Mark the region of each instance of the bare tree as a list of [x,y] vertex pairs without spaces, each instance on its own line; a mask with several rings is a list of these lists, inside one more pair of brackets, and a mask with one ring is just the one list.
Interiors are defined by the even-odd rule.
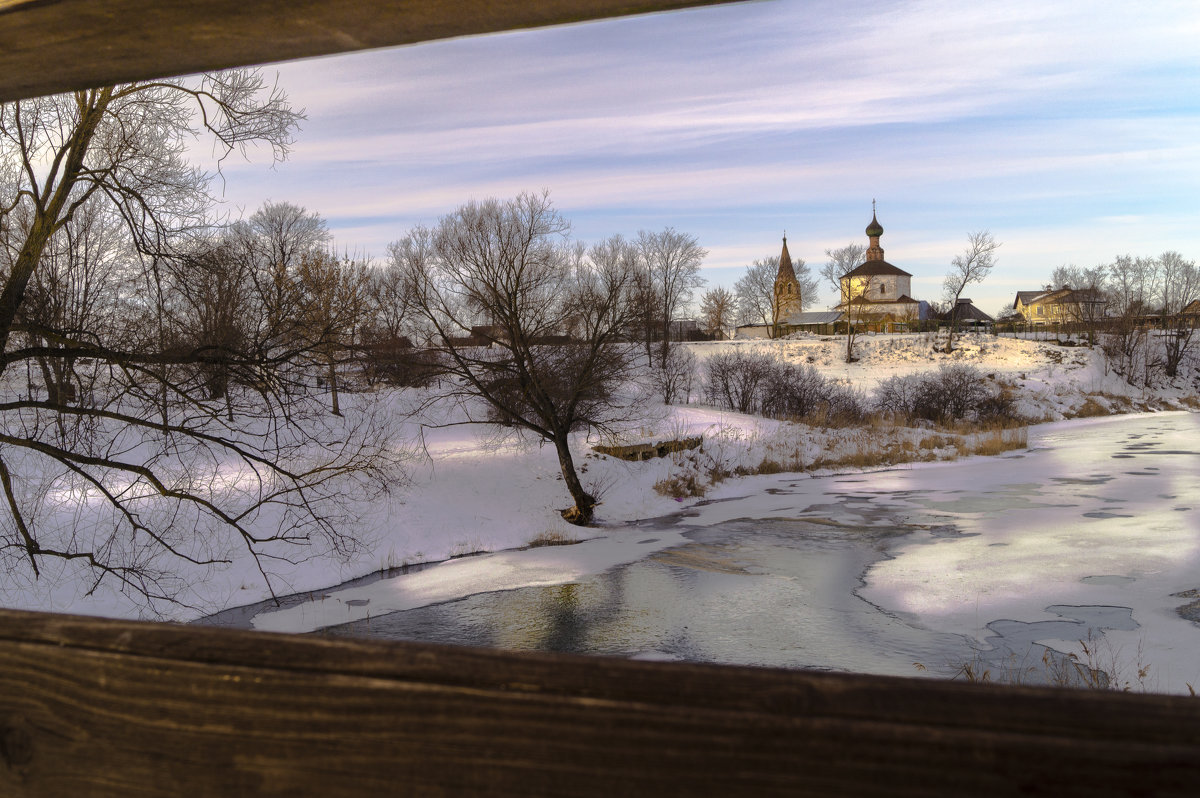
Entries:
[[868,274],[839,281],[846,325],[846,348],[845,363],[855,363],[854,345],[860,326],[865,326],[872,321],[873,306],[868,297],[876,283],[877,275]]
[[294,270],[302,259],[327,249],[331,240],[331,235],[323,218],[317,213],[291,203],[268,201],[247,220],[236,224],[234,228],[246,247],[252,252],[261,265],[270,265],[286,270]]
[[[227,237],[203,236],[192,240],[186,248],[176,256],[159,258],[156,269],[149,272],[158,294],[155,323],[162,326],[157,344],[161,348],[193,352],[204,361],[201,366],[208,398],[218,400],[227,398],[234,369],[228,359],[231,353],[244,351],[250,339],[249,319],[252,279],[252,263],[242,255]],[[227,409],[227,417],[232,411],[231,404]]]
[[[347,554],[354,548],[352,498],[369,484],[387,455],[386,440],[367,413],[348,424],[323,424],[312,397],[282,378],[297,353],[278,349],[268,358],[224,331],[242,328],[223,317],[202,317],[230,297],[229,273],[207,268],[207,257],[179,244],[210,225],[212,176],[187,160],[198,137],[212,140],[218,160],[254,143],[284,158],[301,115],[254,70],[236,70],[193,78],[124,84],[0,105],[0,352],[0,419],[0,486],[9,514],[0,525],[0,571],[6,579],[38,578],[53,563],[53,573],[69,578],[93,577],[92,590],[110,584],[154,613],[166,602],[189,600],[187,574],[197,577],[242,549],[254,559],[271,587],[270,561],[293,556],[294,544],[321,544],[326,551]],[[21,392],[11,376],[35,363],[60,376],[86,369],[87,391],[67,392],[63,376]],[[195,280],[193,296],[167,295],[170,266]],[[66,291],[61,274],[82,277]],[[119,243],[92,237],[119,231]],[[54,306],[68,294],[77,305]],[[187,328],[171,328],[191,313]]]
[[739,318],[745,323],[774,325],[774,287],[778,266],[778,258],[761,258],[746,267],[746,273],[736,281],[734,290],[737,298]]
[[841,248],[825,250],[825,255],[829,260],[820,267],[819,276],[824,279],[836,296],[840,297],[842,292],[841,283],[841,277],[851,271],[863,262],[866,252],[866,247],[857,243],[851,243]]
[[339,398],[339,366],[350,360],[358,342],[356,334],[365,315],[368,275],[364,264],[346,255],[339,258],[331,252],[317,252],[301,256],[297,277],[301,292],[301,317],[303,321],[303,331],[309,350],[315,353],[325,372],[331,396],[331,411],[336,416],[342,415]]
[[86,391],[82,373],[76,371],[76,358],[68,351],[66,338],[52,331],[61,331],[67,336],[77,336],[89,331],[96,335],[104,328],[111,334],[114,325],[110,310],[117,300],[118,275],[122,260],[132,254],[123,237],[121,220],[95,200],[85,204],[50,240],[44,252],[41,266],[32,277],[16,320],[33,341],[57,353],[34,358],[49,399],[54,402],[68,401]]
[[1119,257],[1107,267],[1110,303],[1114,315],[1108,327],[1109,331],[1103,341],[1103,348],[1107,361],[1132,385],[1138,384],[1148,385],[1156,368],[1154,355],[1150,352],[1148,328],[1145,317],[1151,309],[1159,265],[1157,260],[1124,255]]
[[[761,323],[770,325],[772,337],[779,322],[775,300],[775,283],[779,267],[779,256],[758,259],[746,268],[746,272],[735,284],[739,318],[748,323]],[[811,307],[816,301],[819,282],[803,259],[793,259],[792,264],[800,290],[802,309]]]
[[1051,289],[1067,288],[1075,293],[1064,306],[1064,312],[1068,320],[1076,329],[1081,330],[1087,335],[1090,348],[1095,345],[1097,334],[1107,319],[1110,299],[1107,289],[1107,266],[1099,265],[1090,269],[1071,265],[1063,265],[1055,268],[1051,276]]
[[369,275],[367,290],[370,335],[374,341],[402,339],[408,330],[412,308],[413,286],[404,266],[404,253],[393,244],[389,246],[389,257],[386,263],[373,269]]
[[694,291],[705,282],[700,275],[700,268],[707,251],[700,246],[694,236],[667,227],[658,234],[640,230],[637,243],[658,305],[659,320],[662,325],[661,356],[665,358],[669,350],[671,324],[677,312],[690,301]]
[[423,356],[413,348],[411,337],[415,332],[412,310],[413,287],[403,266],[403,253],[390,248],[387,262],[370,267],[366,274],[361,339],[362,375],[370,386],[383,379],[399,383],[421,382],[424,370],[420,367]]
[[697,357],[685,344],[674,343],[671,347],[666,358],[659,362],[657,368],[650,368],[650,377],[654,387],[661,396],[665,404],[677,404],[681,398],[684,404],[689,403],[697,367]]
[[251,339],[256,350],[263,357],[273,357],[276,353],[294,351],[305,346],[304,341],[313,337],[306,331],[305,289],[300,273],[302,262],[326,259],[332,239],[324,221],[318,214],[288,202],[267,202],[248,218],[234,223],[229,230],[230,246],[237,257],[247,263],[252,284],[247,290],[251,297],[249,312],[253,320]]
[[734,293],[724,287],[717,287],[705,291],[701,298],[700,309],[702,329],[708,334],[718,336],[722,339],[726,337],[726,330],[732,325],[736,303]]
[[621,342],[635,308],[628,295],[635,288],[635,260],[622,240],[613,239],[582,254],[565,240],[568,224],[554,209],[547,194],[523,193],[513,200],[470,202],[439,221],[435,229],[416,228],[397,247],[404,252],[414,290],[413,309],[431,329],[431,343],[441,352],[458,398],[484,400],[491,416],[474,421],[500,422],[527,430],[554,445],[564,481],[574,503],[562,516],[573,523],[589,523],[597,500],[581,485],[569,443],[573,431],[605,428],[629,414],[613,394],[618,382],[629,377],[634,358],[631,346]]
[[957,306],[959,298],[967,285],[980,282],[987,277],[995,263],[995,251],[1000,245],[987,230],[969,233],[967,247],[963,253],[954,257],[951,264],[951,269],[944,282],[944,295],[948,302],[953,317],[947,342],[945,352],[949,353],[953,351],[953,342],[958,320]]
[[1091,268],[1079,267],[1072,264],[1065,264],[1055,268],[1051,274],[1049,289],[1068,288],[1074,290],[1080,290],[1101,287],[1106,279],[1106,266],[1101,265]]
[[638,253],[637,258],[637,267],[634,277],[634,285],[629,297],[631,308],[631,331],[643,344],[648,365],[653,366],[652,344],[659,329],[660,322],[656,320],[662,304],[651,274]]
[[[842,278],[862,263],[866,253],[866,247],[854,242],[837,249],[828,249],[824,252],[829,260],[820,268],[820,274],[840,299],[840,306],[844,307],[847,345],[845,362],[849,363],[854,362],[853,347],[858,325],[865,320],[867,305],[862,303],[854,304],[856,284],[843,283]],[[861,296],[868,292],[873,278],[868,276],[859,280],[863,290],[856,295]]]
[[1179,365],[1193,346],[1195,335],[1194,322],[1181,313],[1189,304],[1200,297],[1200,273],[1194,261],[1185,260],[1178,252],[1167,251],[1158,258],[1160,276],[1157,297],[1162,316],[1163,341],[1165,350],[1164,371],[1168,378],[1174,378],[1178,373]]

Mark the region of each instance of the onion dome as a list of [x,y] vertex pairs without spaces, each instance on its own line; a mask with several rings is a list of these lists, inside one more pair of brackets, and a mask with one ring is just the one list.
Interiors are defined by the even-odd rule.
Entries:
[[872,219],[865,232],[868,237],[878,237],[882,235],[884,231],[877,219],[874,210],[873,212]]

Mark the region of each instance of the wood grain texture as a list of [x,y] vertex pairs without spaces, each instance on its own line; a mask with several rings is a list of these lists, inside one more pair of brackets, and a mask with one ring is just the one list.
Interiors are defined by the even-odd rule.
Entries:
[[0,0],[0,102],[114,83],[468,35],[711,4],[723,0],[396,0],[73,0]]
[[501,652],[454,647],[336,640],[0,611],[0,796],[106,795],[534,795],[1194,795],[1200,783],[1200,701],[1189,698],[991,687],[884,677]]

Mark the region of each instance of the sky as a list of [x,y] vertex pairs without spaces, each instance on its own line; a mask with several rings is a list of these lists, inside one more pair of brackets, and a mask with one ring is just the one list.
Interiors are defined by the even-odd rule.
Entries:
[[[273,65],[279,84],[308,115],[289,159],[270,170],[262,157],[225,166],[225,199],[232,214],[251,213],[266,200],[292,202],[324,216],[340,248],[379,257],[415,224],[431,224],[467,201],[547,189],[577,239],[588,241],[670,227],[692,234],[708,252],[701,271],[709,286],[731,286],[755,258],[777,257],[785,230],[791,255],[819,268],[828,249],[861,242],[876,199],[886,260],[913,274],[912,295],[938,301],[951,259],[965,249],[968,233],[986,229],[1002,244],[992,274],[963,293],[990,314],[1011,305],[1016,290],[1038,289],[1058,265],[1094,266],[1126,253],[1149,256],[1172,250],[1200,259],[1200,7],[1189,2],[824,2],[760,1],[437,42]],[[834,302],[832,287],[824,286],[815,310]]]

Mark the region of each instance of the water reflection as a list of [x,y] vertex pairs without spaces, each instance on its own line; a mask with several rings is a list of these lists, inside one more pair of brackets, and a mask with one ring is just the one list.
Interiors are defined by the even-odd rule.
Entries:
[[743,519],[712,528],[692,528],[685,535],[693,542],[570,584],[475,595],[456,601],[387,615],[323,630],[330,635],[366,636],[532,650],[913,675],[918,661],[933,673],[946,675],[973,653],[966,639],[926,629],[907,618],[882,610],[854,594],[867,567],[885,556],[887,541],[916,531],[906,526],[846,526],[823,519]]

